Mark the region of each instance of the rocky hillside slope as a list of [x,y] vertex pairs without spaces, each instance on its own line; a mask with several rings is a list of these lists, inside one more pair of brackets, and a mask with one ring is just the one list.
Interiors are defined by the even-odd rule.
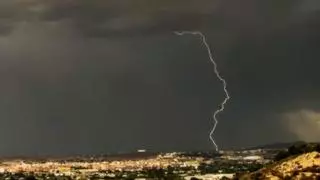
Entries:
[[237,179],[244,180],[262,179],[279,180],[285,179],[300,180],[310,180],[314,179],[316,180],[320,179],[320,153],[315,151],[315,152],[306,153],[301,155],[290,157],[267,167],[252,173],[244,175]]

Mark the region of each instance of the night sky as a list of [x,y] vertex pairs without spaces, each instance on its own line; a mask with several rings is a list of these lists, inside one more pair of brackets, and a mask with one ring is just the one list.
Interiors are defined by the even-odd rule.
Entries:
[[301,140],[308,141],[320,141],[320,0],[314,0],[125,0],[0,0],[0,155],[57,155],[90,154],[133,151],[140,148],[157,151],[204,150],[215,150],[209,139],[209,132],[213,124],[212,113],[218,108],[224,97],[222,85],[215,75],[206,50],[198,37],[189,35],[177,36],[172,32],[183,30],[201,30],[207,37],[222,76],[226,79],[231,97],[224,112],[219,115],[219,123],[214,136],[220,148],[243,147],[270,143]]

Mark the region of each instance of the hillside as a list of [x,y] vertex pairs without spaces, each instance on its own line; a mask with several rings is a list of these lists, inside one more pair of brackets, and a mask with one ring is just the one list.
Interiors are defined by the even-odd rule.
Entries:
[[306,142],[301,141],[298,141],[294,142],[281,142],[277,143],[267,144],[256,146],[251,147],[247,148],[244,148],[244,150],[248,150],[263,149],[286,149],[290,147],[291,146],[295,145],[306,144]]
[[268,167],[264,168],[252,173],[244,175],[237,179],[243,180],[264,179],[276,180],[285,179],[301,180],[306,179],[320,179],[320,153],[315,151],[295,156],[292,156],[288,158],[278,162]]

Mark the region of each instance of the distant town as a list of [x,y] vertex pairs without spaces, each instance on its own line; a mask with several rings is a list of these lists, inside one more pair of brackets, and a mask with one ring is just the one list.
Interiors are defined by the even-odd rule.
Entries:
[[162,153],[151,153],[146,150],[137,150],[136,152],[128,154],[121,154],[114,156],[75,157],[66,159],[12,159],[3,159],[0,164],[0,179],[9,180],[29,180],[33,179],[46,180],[64,180],[75,179],[79,180],[118,179],[136,179],[140,180],[147,179],[181,179],[192,180],[201,179],[205,180],[208,179],[212,180],[219,179],[232,179],[236,173],[243,172],[251,172],[259,169],[265,165],[272,162],[274,157],[279,151],[278,149],[266,149],[258,148],[249,150],[236,150],[213,152],[184,152]]

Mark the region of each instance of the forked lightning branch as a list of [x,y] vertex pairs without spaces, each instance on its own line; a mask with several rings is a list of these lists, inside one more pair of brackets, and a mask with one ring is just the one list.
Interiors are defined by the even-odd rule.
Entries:
[[209,58],[214,67],[214,72],[219,80],[221,81],[223,85],[223,89],[225,93],[225,97],[223,101],[221,102],[220,107],[220,108],[216,110],[213,114],[214,125],[213,126],[209,134],[209,137],[215,147],[216,152],[217,151],[220,149],[213,138],[213,133],[214,133],[218,123],[217,116],[220,112],[224,111],[225,107],[225,105],[230,98],[229,94],[227,90],[227,83],[225,79],[221,76],[219,71],[218,70],[217,64],[214,59],[209,45],[204,34],[202,32],[198,31],[182,31],[180,32],[175,32],[175,34],[180,36],[188,34],[198,36],[201,38],[202,42],[205,46],[207,50]]

